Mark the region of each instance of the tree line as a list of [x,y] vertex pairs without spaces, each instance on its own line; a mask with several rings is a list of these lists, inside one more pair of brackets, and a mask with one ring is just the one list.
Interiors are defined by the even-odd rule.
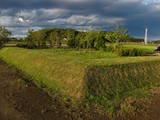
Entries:
[[97,31],[93,30],[85,32],[72,29],[51,28],[48,28],[36,31],[30,30],[29,30],[26,38],[25,39],[27,48],[48,48],[46,47],[55,48],[60,48],[65,46],[71,48],[78,48],[93,49],[97,49],[97,50],[106,48],[106,43],[109,42],[116,42],[127,41],[125,40],[129,39],[128,30],[123,28],[123,26],[117,24],[111,32],[101,31]]
[[8,30],[7,30],[5,26],[0,26],[0,49],[3,45],[4,44],[10,40],[11,32]]
[[65,46],[71,48],[93,48],[97,49],[104,48],[105,46],[105,42],[107,42],[107,40],[105,37],[105,32],[103,31],[89,31],[87,32],[77,31],[73,29],[68,29],[52,28],[48,28],[46,29],[39,30],[37,31],[29,30],[28,33],[27,37],[25,38],[26,44],[28,48],[44,48],[48,47],[53,48],[60,48]]
[[[16,46],[22,47],[31,48],[29,49],[42,48],[59,48],[63,47],[76,48],[93,49],[97,49],[97,50],[106,48],[106,43],[110,43],[129,42],[143,42],[143,40],[132,37],[128,35],[128,30],[126,29],[121,25],[115,25],[111,31],[109,32],[104,31],[100,31],[92,30],[84,32],[85,31],[78,31],[74,29],[53,28],[48,28],[35,31],[33,30],[28,30],[27,36],[22,39],[21,41],[24,41],[24,44],[19,44]],[[3,46],[3,44],[9,41],[12,41],[11,34],[11,32],[7,30],[4,26],[0,26],[0,46]]]

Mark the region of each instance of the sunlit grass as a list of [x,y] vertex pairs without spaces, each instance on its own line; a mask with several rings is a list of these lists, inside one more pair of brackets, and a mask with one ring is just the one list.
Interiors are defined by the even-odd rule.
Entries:
[[[85,100],[84,103],[88,103],[93,106],[103,106],[104,109],[111,114],[117,110],[116,108],[120,106],[121,102],[126,98],[130,96],[135,97],[140,97],[145,96],[144,91],[145,92],[153,86],[160,85],[159,78],[160,62],[160,57],[158,56],[129,57],[121,57],[114,53],[102,51],[86,50],[64,49],[37,49],[33,50],[31,49],[17,48],[7,47],[0,50],[0,58],[12,65],[21,70],[33,80],[39,87],[48,89],[47,91],[56,93],[64,98],[81,101]],[[151,51],[152,48],[142,47],[144,50],[149,49],[146,51]],[[131,46],[132,48],[137,46]],[[130,46],[126,45],[127,47],[131,47]]]
[[124,44],[123,46],[127,48],[137,48],[143,50],[145,52],[150,53],[155,52],[153,51],[157,48],[156,47],[155,45],[140,45],[136,44],[138,45],[130,44]]
[[0,52],[0,57],[4,60],[20,69],[29,75],[35,80],[38,85],[45,86],[50,89],[52,89],[58,91],[64,95],[65,95],[76,98],[80,98],[84,95],[85,89],[85,83],[84,79],[85,73],[85,69],[89,66],[108,66],[116,64],[120,64],[133,63],[148,61],[155,61],[160,60],[160,57],[156,56],[136,57],[121,57],[116,54],[109,52],[102,51],[86,50],[61,49],[39,49],[35,50],[19,48],[3,48]]

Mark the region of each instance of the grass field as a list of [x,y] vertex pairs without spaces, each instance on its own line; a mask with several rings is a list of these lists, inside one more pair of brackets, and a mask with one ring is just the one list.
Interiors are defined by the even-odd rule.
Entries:
[[155,50],[157,46],[153,45],[140,45],[136,44],[138,45],[128,44],[124,44],[123,46],[127,48],[137,48],[143,50],[144,52],[151,53]]
[[[59,94],[68,98],[72,98],[78,100],[86,99],[87,97],[88,102],[95,104],[98,103],[106,104],[106,100],[111,109],[113,104],[116,104],[126,97],[131,96],[136,96],[136,97],[140,94],[143,96],[139,91],[143,91],[153,86],[159,85],[160,56],[131,57],[121,57],[113,53],[100,51],[88,50],[59,49],[54,49],[32,50],[20,48],[3,48],[0,52],[0,58],[21,70],[28,75],[41,87],[46,88],[51,91],[55,91]],[[152,45],[151,47],[141,46],[141,48],[147,51],[152,51],[154,47]],[[127,44],[126,47],[130,47]],[[137,45],[133,46],[137,48]]]
[[11,41],[9,42],[4,44],[5,47],[16,47],[17,44],[21,44],[25,42],[18,41],[20,42],[16,41],[18,42]]

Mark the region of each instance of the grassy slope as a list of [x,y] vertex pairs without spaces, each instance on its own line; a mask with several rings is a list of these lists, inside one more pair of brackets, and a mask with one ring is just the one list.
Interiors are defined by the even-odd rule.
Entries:
[[[160,61],[149,61],[151,62],[133,63],[116,65],[108,66],[109,67],[103,66],[98,66],[88,67],[87,71],[86,72],[86,79],[85,79],[87,87],[85,88],[88,88],[87,91],[89,94],[88,99],[89,99],[91,103],[95,104],[96,103],[101,103],[102,105],[110,105],[113,107],[113,105],[118,104],[123,100],[128,97],[131,96],[136,98],[146,96],[145,92],[151,88],[160,85],[160,77],[159,79],[160,73]],[[106,104],[106,100],[107,101],[109,102]]]
[[[160,57],[120,57],[112,53],[108,53],[100,51],[83,50],[77,51],[70,49],[59,49],[51,50],[53,49],[35,50],[31,50],[19,48],[5,48],[0,51],[0,57],[9,63],[24,71],[26,73],[33,77],[34,80],[42,87],[46,87],[46,86],[50,89],[55,90],[62,94],[62,95],[66,95],[75,98],[81,98],[87,91],[90,95],[97,96],[95,90],[102,94],[100,95],[105,97],[113,92],[112,96],[115,97],[125,91],[125,87],[117,82],[119,78],[123,81],[129,80],[127,83],[123,82],[123,84],[129,85],[130,84],[134,84],[134,78],[142,85],[136,86],[132,86],[136,88],[131,88],[131,89],[140,88],[144,85],[137,79],[143,80],[143,74],[144,76],[143,67],[146,69],[146,74],[150,72],[150,69],[155,70],[156,66],[148,68],[145,68],[145,65],[141,64],[137,65],[135,64],[132,70],[129,69],[130,65],[128,63],[134,63],[148,61],[159,61]],[[141,74],[136,76],[132,76],[132,72],[136,74],[140,65],[143,72]],[[114,86],[115,83],[116,88],[112,87],[106,88],[109,86]],[[127,64],[122,67],[118,64]],[[111,92],[106,95],[106,90]],[[115,69],[117,72],[113,73]],[[151,79],[155,76],[152,75]],[[101,83],[105,83],[102,86]],[[107,99],[111,99],[108,96]],[[120,72],[120,77],[118,76]],[[131,77],[132,79],[127,79]],[[152,84],[151,82],[147,84]],[[94,92],[96,94],[93,94],[93,90]],[[105,67],[110,66],[112,67]]]
[[[159,77],[160,75],[160,57],[156,56],[137,57],[120,57],[115,54],[111,53],[107,53],[102,51],[81,50],[63,49],[56,49],[32,50],[20,48],[3,48],[0,52],[0,58],[4,60],[10,64],[15,66],[23,71],[27,74],[41,87],[46,87],[51,91],[57,91],[57,93],[67,97],[68,98],[73,98],[77,100],[80,100],[85,97],[86,102],[96,107],[98,106],[102,109],[108,113],[112,113],[116,112],[123,101],[130,96],[135,97],[141,97],[145,95],[144,93],[150,88],[155,86],[160,85]],[[146,46],[145,50],[148,48]]]

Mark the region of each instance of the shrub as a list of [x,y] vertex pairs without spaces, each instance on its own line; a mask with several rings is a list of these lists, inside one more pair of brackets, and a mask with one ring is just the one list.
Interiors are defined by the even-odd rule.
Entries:
[[118,51],[118,50],[123,48],[123,45],[121,44],[115,43],[117,44],[112,44],[108,46],[107,46],[106,50],[109,52],[114,52]]
[[94,45],[95,43],[94,47],[98,50],[107,48],[106,47],[106,44],[105,46],[106,41],[104,36],[104,32],[103,31],[99,31],[97,34],[96,39]]
[[141,49],[133,48],[122,48],[118,50],[117,53],[121,56],[140,56],[144,55],[144,53]]

